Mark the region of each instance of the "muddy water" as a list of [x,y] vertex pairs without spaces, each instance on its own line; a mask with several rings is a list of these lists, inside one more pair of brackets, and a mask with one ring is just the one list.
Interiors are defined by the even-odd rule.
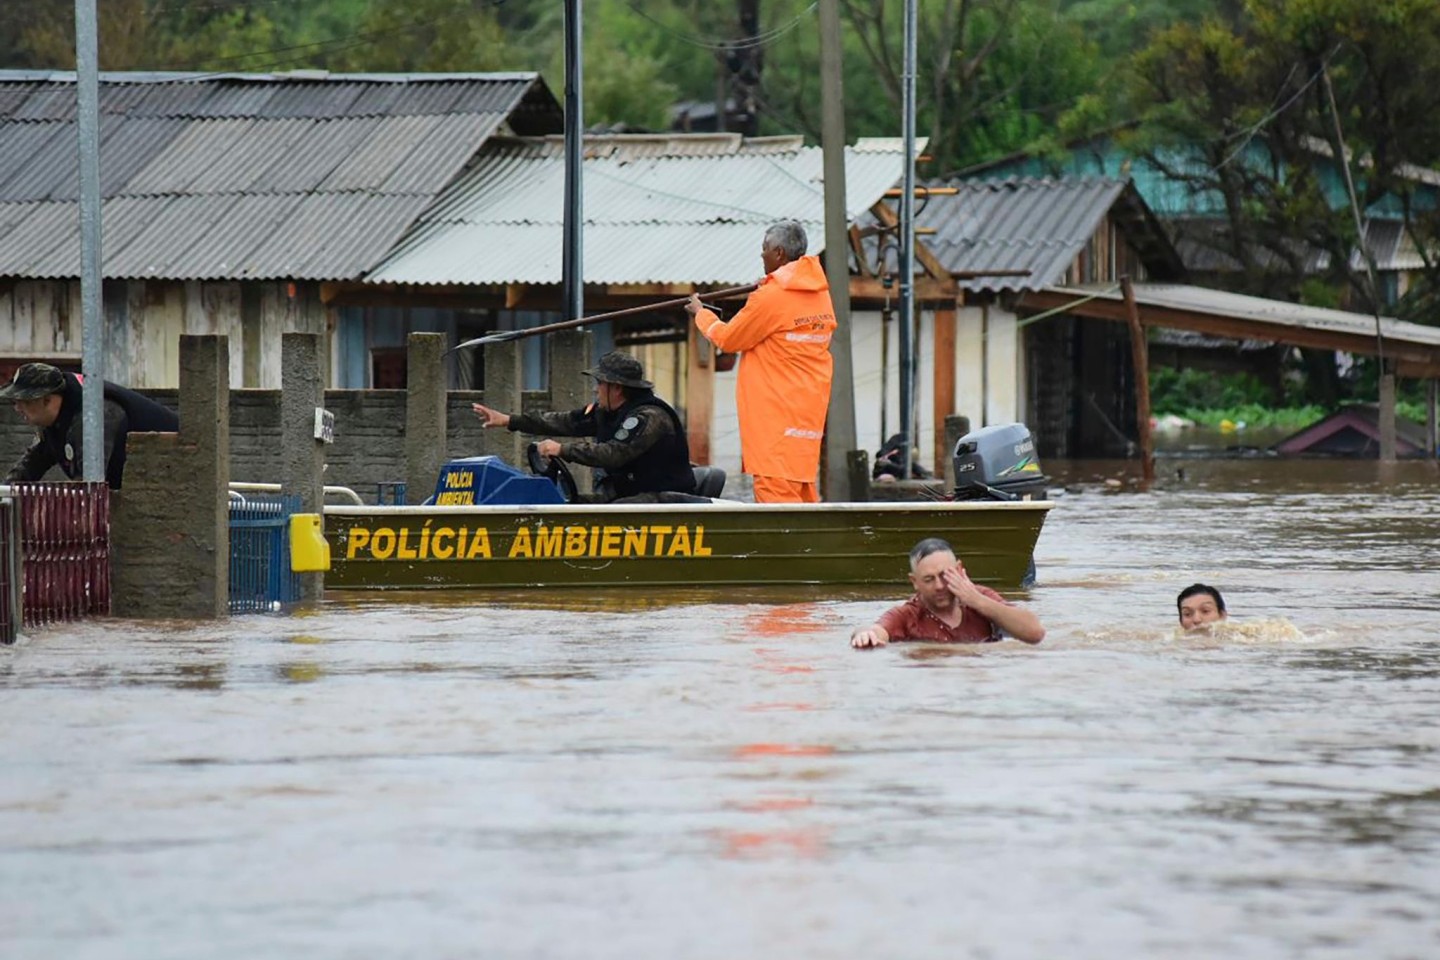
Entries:
[[[1434,957],[1440,945],[1440,634],[1434,612],[1440,592],[1440,482],[1432,468],[1243,462],[1163,464],[1157,489],[1135,493],[1117,465],[1071,465],[1039,546],[1040,583],[1027,597],[1051,631],[1044,645],[849,651],[847,629],[883,608],[883,596],[743,593],[333,601],[310,616],[237,619],[217,626],[107,624],[41,632],[0,653],[0,956],[15,958],[496,957],[1241,957]],[[1197,578],[1223,588],[1239,626],[1218,637],[1175,638],[1173,595]]]

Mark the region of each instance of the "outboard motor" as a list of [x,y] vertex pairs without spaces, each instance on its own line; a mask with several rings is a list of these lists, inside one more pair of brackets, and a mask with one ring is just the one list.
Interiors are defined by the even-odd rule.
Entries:
[[1036,456],[1033,438],[1025,424],[1013,423],[986,427],[970,432],[958,440],[952,457],[956,481],[955,500],[991,499],[1004,501],[1045,499],[1048,478],[1042,473]]

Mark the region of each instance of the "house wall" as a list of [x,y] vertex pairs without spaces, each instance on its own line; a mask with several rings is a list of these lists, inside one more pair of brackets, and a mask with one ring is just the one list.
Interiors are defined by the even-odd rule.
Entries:
[[[316,283],[134,280],[105,282],[103,289],[102,316],[106,378],[138,389],[176,388],[179,378],[179,337],[183,334],[223,334],[230,337],[230,377],[237,386],[279,388],[282,332],[327,332],[327,317]],[[78,367],[82,359],[82,318],[78,280],[26,280],[0,283],[0,361],[11,367],[34,359]]]

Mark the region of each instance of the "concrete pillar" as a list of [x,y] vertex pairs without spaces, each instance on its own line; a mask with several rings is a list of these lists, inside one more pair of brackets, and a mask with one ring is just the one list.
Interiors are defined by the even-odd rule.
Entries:
[[[595,400],[594,380],[582,372],[590,367],[594,337],[589,331],[567,330],[550,335],[550,353],[549,376],[551,409],[561,411],[582,408]],[[593,472],[590,468],[575,464],[567,464],[575,480],[578,492],[585,493],[593,489]],[[647,378],[654,379],[648,370]]]
[[[520,343],[514,340],[488,344],[483,347],[484,381],[483,402],[486,406],[508,413],[520,413],[522,398],[522,372]],[[486,430],[489,452],[500,456],[512,464],[523,468],[526,439],[521,433],[497,429]]]
[[[409,333],[407,344],[407,377],[405,446],[406,462],[406,504],[420,504],[433,493],[440,469],[446,459],[447,443],[447,380],[444,354],[446,337],[439,333]],[[515,354],[518,369],[518,349]]]
[[1379,457],[1381,461],[1392,462],[1397,459],[1396,428],[1396,390],[1395,377],[1393,373],[1386,372],[1381,375],[1379,382],[1379,417],[1380,446]]
[[[300,513],[323,513],[323,470],[326,444],[314,437],[315,411],[324,404],[324,349],[322,336],[317,333],[284,333],[282,337],[281,452],[281,479],[283,494],[300,497]],[[323,572],[300,574],[300,603],[307,604],[318,602],[323,594]]]
[[228,485],[229,481],[229,354],[227,337],[213,335],[182,335],[180,339],[179,400],[180,435],[130,433],[123,493],[115,499],[112,521],[112,586],[114,614],[120,617],[218,619],[228,615],[229,587]]
[[944,422],[945,450],[941,463],[937,464],[936,475],[944,477],[947,491],[955,489],[956,481],[954,470],[954,449],[960,438],[971,432],[970,418],[956,413],[946,417]]

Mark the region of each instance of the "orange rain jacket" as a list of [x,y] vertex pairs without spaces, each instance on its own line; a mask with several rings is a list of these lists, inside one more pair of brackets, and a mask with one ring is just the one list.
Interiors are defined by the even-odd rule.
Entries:
[[737,382],[737,399],[743,472],[801,482],[816,482],[821,442],[828,408],[833,367],[829,346],[837,324],[825,274],[818,257],[810,255],[785,264],[766,276],[738,314],[728,322],[722,322],[710,310],[700,309],[695,315],[696,326],[720,351],[742,353]]

